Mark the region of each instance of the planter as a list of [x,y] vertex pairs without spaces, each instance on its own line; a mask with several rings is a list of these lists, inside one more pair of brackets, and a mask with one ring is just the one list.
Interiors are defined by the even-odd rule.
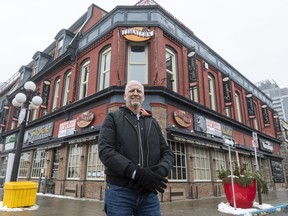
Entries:
[[[252,184],[245,187],[243,187],[236,182],[238,181],[234,181],[234,189],[235,193],[236,207],[239,208],[252,208],[255,199],[256,193],[256,181],[257,180],[253,179]],[[231,183],[223,183],[225,194],[228,201],[233,208],[234,206],[234,202],[233,198],[232,185]]]

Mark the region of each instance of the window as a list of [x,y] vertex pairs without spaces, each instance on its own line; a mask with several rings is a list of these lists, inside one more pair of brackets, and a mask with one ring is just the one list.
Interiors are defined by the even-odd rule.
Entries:
[[27,178],[29,166],[30,164],[30,153],[22,153],[21,156],[19,166],[18,177],[22,177]]
[[35,152],[34,150],[33,161],[31,174],[31,178],[37,178],[41,176],[42,173],[45,176],[47,168],[47,152],[44,150],[36,150]]
[[71,76],[71,71],[68,71],[65,75],[64,80],[63,93],[63,97],[62,106],[64,106],[68,104],[70,88]]
[[198,95],[198,86],[194,86],[190,88],[190,99],[196,102],[199,102]]
[[56,53],[55,58],[59,57],[63,52],[63,46],[64,38],[62,38],[57,41],[56,49]]
[[216,95],[215,84],[215,80],[214,75],[213,77],[210,73],[208,76],[208,83],[209,91],[210,107],[211,109],[216,111]]
[[215,150],[215,167],[216,171],[219,170],[223,169],[226,170],[226,166],[225,153],[221,151]]
[[244,169],[244,165],[247,171],[252,171],[252,164],[251,160],[249,156],[242,156],[243,160],[243,167]]
[[200,180],[204,181],[207,180],[211,180],[211,173],[210,164],[209,153],[208,149],[199,147],[194,147],[193,150],[193,161],[194,179],[196,181]]
[[169,179],[174,180],[187,180],[187,174],[186,155],[185,144],[183,143],[177,142],[170,140],[168,140],[169,145],[173,152],[175,157],[175,161],[173,167],[173,168],[169,175]]
[[148,60],[147,55],[148,57],[147,51],[147,47],[138,45],[137,46],[133,45],[129,45],[128,50],[129,48],[128,55],[128,77],[127,75],[128,80],[137,80],[141,82],[143,84],[147,84],[148,82]]
[[104,180],[104,166],[100,160],[99,155],[98,149],[98,145],[97,141],[91,141],[89,144],[88,156],[87,175],[87,179],[93,179],[100,180]]
[[0,177],[3,178],[6,176],[7,165],[8,161],[8,157],[2,157],[2,159],[1,157],[2,161],[0,169]]
[[232,107],[228,106],[226,107],[225,108],[225,114],[226,116],[231,118],[231,108]]
[[32,75],[30,76],[33,76],[38,73],[38,68],[39,58],[38,58],[34,60],[32,66]]
[[235,109],[236,113],[236,120],[240,122],[242,122],[242,116],[241,112],[242,113],[241,109],[240,94],[237,92],[235,92],[235,105],[236,111]]
[[74,179],[79,179],[80,177],[81,160],[82,150],[82,146],[81,146],[78,144],[72,144],[74,145],[70,145],[69,150],[68,166],[67,171],[67,178]]
[[54,91],[53,98],[52,107],[52,111],[56,110],[58,107],[57,108],[58,103],[59,95],[60,82],[60,78],[57,78],[54,83]]
[[167,48],[166,49],[166,76],[167,88],[173,91],[177,92],[177,77],[176,64],[177,66],[176,60],[176,56],[174,52],[171,49]]
[[109,48],[103,51],[101,55],[101,58],[100,63],[101,61],[100,70],[100,77],[99,90],[102,90],[110,86],[110,73],[111,55],[111,47],[109,47]]
[[89,60],[85,62],[84,62],[81,67],[80,75],[79,96],[79,100],[85,98],[88,94],[88,84],[89,74],[90,66],[90,62]]

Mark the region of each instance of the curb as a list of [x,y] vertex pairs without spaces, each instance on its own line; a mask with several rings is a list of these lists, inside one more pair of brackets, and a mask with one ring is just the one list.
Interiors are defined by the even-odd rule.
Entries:
[[[255,214],[255,216],[258,215],[264,215],[278,212],[284,209],[288,209],[288,204],[277,204],[279,205],[275,205],[274,207],[266,209],[262,209],[255,211],[250,212],[248,213],[254,216]],[[240,216],[244,216],[247,214],[240,214]]]

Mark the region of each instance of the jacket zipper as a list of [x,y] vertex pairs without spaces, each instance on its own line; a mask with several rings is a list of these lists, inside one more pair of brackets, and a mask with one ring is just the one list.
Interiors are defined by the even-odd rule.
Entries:
[[[138,156],[139,164],[137,164],[141,167],[143,167],[143,151],[142,144],[141,133],[140,128],[139,117],[137,117],[137,124],[138,130],[135,129],[138,137],[138,144],[139,142],[138,151]],[[126,115],[125,117],[130,124],[134,127],[134,125]]]

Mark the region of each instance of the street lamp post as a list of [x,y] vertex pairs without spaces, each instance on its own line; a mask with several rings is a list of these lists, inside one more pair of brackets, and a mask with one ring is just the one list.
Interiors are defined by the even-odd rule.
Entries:
[[24,84],[24,87],[23,92],[19,92],[12,101],[12,105],[15,107],[21,107],[20,114],[19,112],[18,122],[20,125],[19,133],[17,137],[16,143],[15,156],[12,171],[11,177],[11,181],[17,181],[19,166],[23,144],[25,129],[26,129],[28,112],[32,109],[36,109],[41,105],[43,101],[41,97],[36,95],[36,86],[34,82],[30,81],[29,81]]

